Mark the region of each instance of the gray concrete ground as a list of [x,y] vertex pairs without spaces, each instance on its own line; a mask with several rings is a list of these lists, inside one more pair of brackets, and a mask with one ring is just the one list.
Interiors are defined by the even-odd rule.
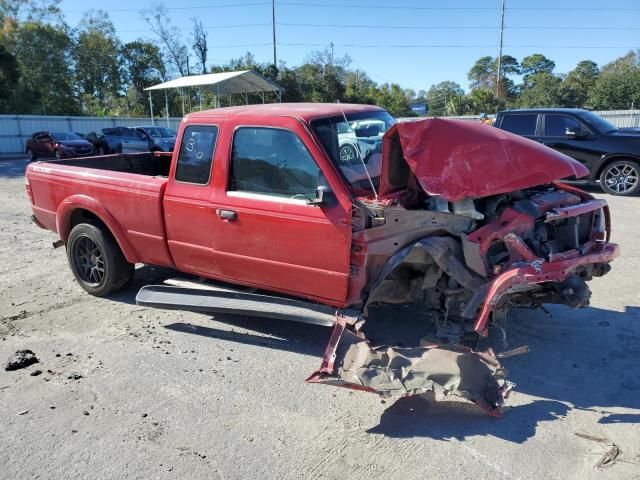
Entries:
[[[0,360],[4,362],[16,349],[31,348],[41,362],[23,370],[0,373],[0,479],[96,478],[103,479],[144,478],[334,478],[615,479],[640,478],[640,225],[638,213],[640,198],[606,197],[613,209],[614,239],[624,250],[608,276],[592,281],[593,307],[586,309],[553,308],[551,319],[540,312],[520,311],[511,313],[509,346],[530,345],[531,353],[504,361],[517,385],[502,420],[486,417],[478,407],[456,398],[415,397],[386,402],[373,395],[302,382],[318,365],[330,331],[325,328],[281,322],[147,309],[135,306],[134,295],[141,285],[162,280],[169,272],[146,267],[139,269],[132,288],[107,300],[90,297],[73,281],[63,250],[51,249],[55,236],[30,224],[30,209],[24,191],[24,161],[0,161]],[[576,431],[609,438],[622,452],[616,463],[600,470],[593,468],[606,447],[575,435]],[[44,372],[38,376],[29,375],[38,368]]]

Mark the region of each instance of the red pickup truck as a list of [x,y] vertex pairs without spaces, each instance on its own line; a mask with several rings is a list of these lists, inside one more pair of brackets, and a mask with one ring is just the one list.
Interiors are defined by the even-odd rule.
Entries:
[[[561,303],[576,307],[588,305],[590,294],[586,281],[606,273],[619,248],[610,241],[610,215],[606,202],[557,181],[589,174],[583,165],[543,145],[479,123],[440,119],[398,123],[385,111],[374,106],[337,104],[276,104],[226,108],[189,114],[181,122],[174,154],[140,153],[32,163],[26,171],[26,187],[37,225],[55,232],[66,247],[69,264],[78,283],[90,294],[103,296],[122,288],[134,277],[134,263],[156,265],[257,290],[208,290],[163,286],[145,286],[137,295],[139,304],[204,311],[226,310],[333,325],[333,332],[320,368],[307,381],[334,384],[392,396],[424,392],[436,384],[465,396],[496,416],[511,386],[492,351],[475,352],[475,342],[503,320],[509,307],[538,307],[545,303]],[[421,314],[410,320],[400,317],[396,305],[419,305]],[[393,332],[410,326],[409,340],[393,341]]]

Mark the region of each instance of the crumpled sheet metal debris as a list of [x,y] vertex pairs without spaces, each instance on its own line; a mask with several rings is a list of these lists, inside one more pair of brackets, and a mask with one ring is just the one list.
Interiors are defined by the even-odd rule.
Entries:
[[[463,346],[431,344],[413,348],[394,348],[386,346],[372,346],[361,333],[353,332],[338,321],[324,357],[322,368],[306,380],[310,383],[322,383],[378,393],[383,397],[415,395],[440,388],[446,394],[453,393],[473,401],[491,416],[502,417],[501,408],[513,385],[505,379],[506,371],[502,368],[492,351],[476,352]],[[336,330],[343,330],[336,344]]]

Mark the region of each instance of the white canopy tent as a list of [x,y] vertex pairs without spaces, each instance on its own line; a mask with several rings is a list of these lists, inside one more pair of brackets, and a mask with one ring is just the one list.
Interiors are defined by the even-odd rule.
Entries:
[[[273,92],[280,103],[281,99],[282,88],[274,82],[251,70],[238,71],[217,73],[182,77],[146,88],[145,91],[149,91],[149,99],[152,123],[153,125],[153,103],[151,95],[151,91],[164,89],[167,123],[169,118],[168,97],[167,91],[170,89],[197,88],[199,93],[200,103],[202,109],[202,90],[208,90],[214,93],[216,108],[220,107],[220,99],[222,95],[231,95],[238,94],[243,95],[248,105],[248,93],[256,93],[260,95],[263,103],[265,103],[265,93]],[[183,117],[185,112],[183,98]]]

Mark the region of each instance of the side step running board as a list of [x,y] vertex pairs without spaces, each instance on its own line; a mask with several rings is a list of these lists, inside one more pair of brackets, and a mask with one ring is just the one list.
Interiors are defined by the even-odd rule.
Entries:
[[335,322],[336,309],[328,306],[293,299],[250,293],[220,290],[207,290],[158,285],[151,285],[141,288],[136,297],[136,305],[165,309],[193,311],[207,313],[223,313],[253,316],[294,321],[324,326],[333,326]]

